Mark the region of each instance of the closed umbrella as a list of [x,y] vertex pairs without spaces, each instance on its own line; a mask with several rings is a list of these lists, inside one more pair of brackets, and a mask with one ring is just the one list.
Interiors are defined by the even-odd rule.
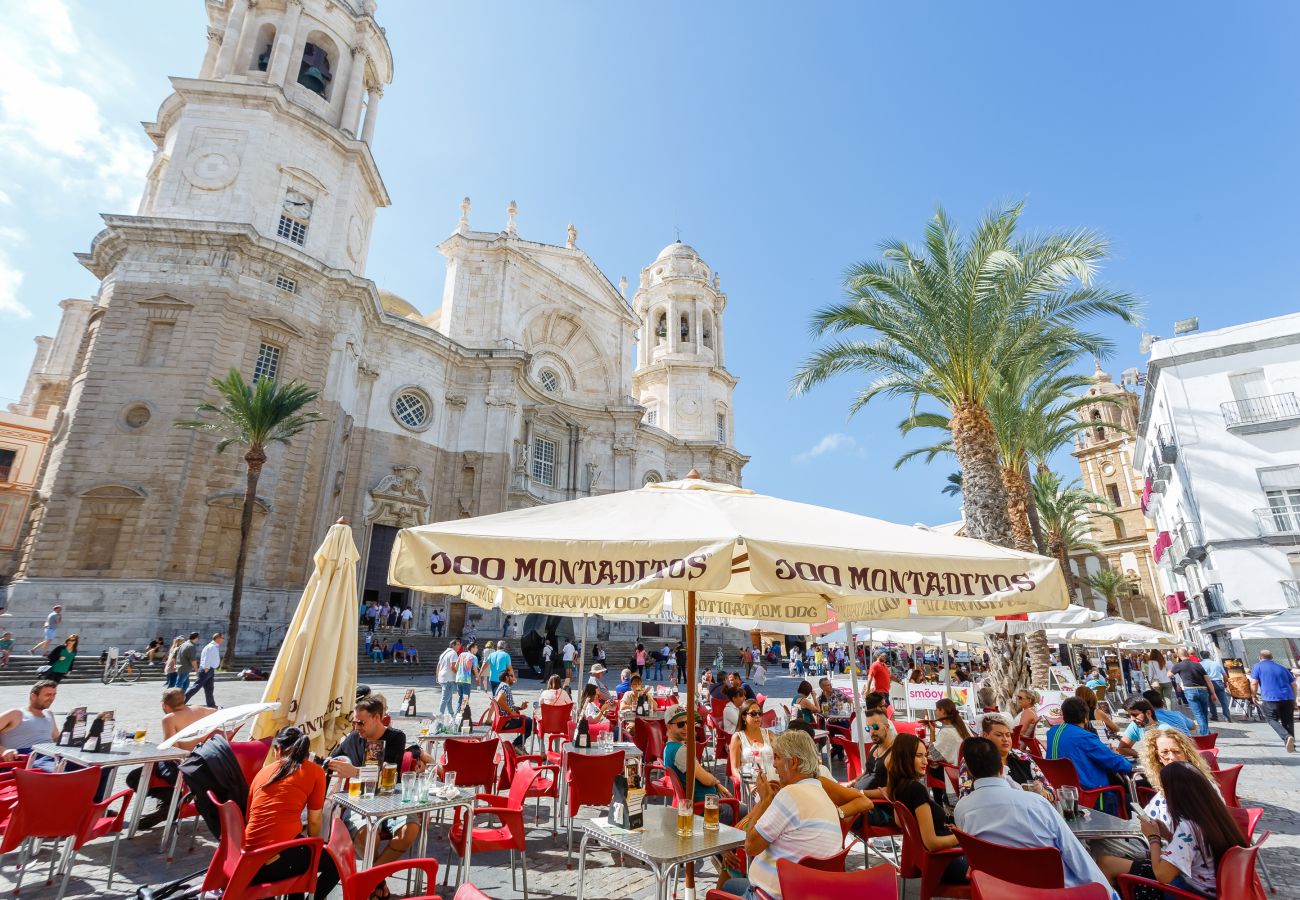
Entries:
[[314,569],[295,611],[262,697],[265,702],[279,703],[277,710],[259,715],[252,732],[254,738],[269,737],[290,724],[301,728],[310,736],[312,753],[325,754],[350,732],[351,711],[356,694],[358,613],[356,566],[359,556],[347,519],[340,519],[330,530],[314,557]]

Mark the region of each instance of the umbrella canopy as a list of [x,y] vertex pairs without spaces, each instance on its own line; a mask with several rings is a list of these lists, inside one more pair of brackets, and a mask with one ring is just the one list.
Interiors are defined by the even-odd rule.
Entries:
[[1233,629],[1235,634],[1241,640],[1280,639],[1300,639],[1300,610],[1288,610]]
[[1104,614],[1077,604],[1071,604],[1064,609],[1034,613],[1030,613],[1026,620],[995,620],[985,623],[979,630],[987,634],[1025,634],[1035,631],[1058,628],[1082,627],[1099,621],[1104,618]]
[[690,478],[622,492],[401,530],[390,561],[389,583],[418,590],[453,592],[506,611],[555,613],[561,610],[605,614],[654,614],[662,609],[664,590],[694,591],[698,616],[822,624],[834,610],[842,622],[910,616],[909,601],[923,615],[993,615],[1061,609],[1069,602],[1064,580],[1055,560],[978,541],[762,495],[734,486]]
[[203,738],[218,730],[225,730],[242,723],[264,712],[278,707],[278,703],[258,702],[220,709],[190,724],[159,744],[160,748],[167,749],[179,743]]
[[358,601],[355,569],[359,556],[349,524],[342,520],[331,527],[314,558],[315,567],[299,602],[263,694],[263,701],[276,704],[276,711],[261,714],[253,729],[254,738],[267,737],[292,724],[301,728],[310,736],[312,753],[326,754],[351,730],[350,717],[356,690]]
[[1048,629],[1048,641],[1081,644],[1111,644],[1128,643],[1173,646],[1178,643],[1177,639],[1166,632],[1116,617],[1102,619],[1089,625],[1063,629]]

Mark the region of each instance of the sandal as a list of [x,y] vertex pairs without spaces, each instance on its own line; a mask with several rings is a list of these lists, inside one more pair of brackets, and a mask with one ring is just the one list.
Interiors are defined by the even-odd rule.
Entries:
[[382,882],[371,892],[369,900],[388,900],[392,896],[390,891],[387,887],[386,882]]

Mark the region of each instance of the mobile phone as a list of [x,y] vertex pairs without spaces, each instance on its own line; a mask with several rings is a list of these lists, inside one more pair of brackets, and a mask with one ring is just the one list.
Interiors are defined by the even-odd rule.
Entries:
[[1151,822],[1154,821],[1145,811],[1142,807],[1135,803],[1130,802],[1129,806],[1133,813],[1140,819],[1147,822]]

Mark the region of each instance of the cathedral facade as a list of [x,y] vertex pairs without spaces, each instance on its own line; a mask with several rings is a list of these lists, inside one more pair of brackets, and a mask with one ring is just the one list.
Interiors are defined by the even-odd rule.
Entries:
[[[468,197],[453,231],[437,247],[447,260],[441,307],[426,313],[367,279],[366,264],[375,214],[391,203],[372,154],[382,93],[392,78],[392,58],[370,0],[207,0],[209,47],[197,78],[178,78],[147,131],[156,148],[138,213],[110,216],[80,261],[101,283],[94,298],[65,300],[57,335],[41,339],[17,415],[58,415],[10,584],[10,611],[35,617],[61,602],[65,617],[107,644],[221,625],[228,613],[245,471],[237,448],[218,455],[209,435],[172,427],[215,393],[210,382],[235,367],[248,379],[300,380],[321,393],[313,407],[324,418],[270,455],[259,486],[239,642],[249,652],[277,644],[311,566],[311,554],[335,519],[349,516],[362,557],[362,596],[407,605],[444,601],[408,595],[385,584],[389,549],[398,528],[628,489],[698,471],[714,480],[739,483],[746,458],[734,448],[733,377],[724,366],[723,295],[717,277],[696,251],[680,241],[666,247],[642,272],[631,298],[624,279],[616,287],[580,248],[572,225],[562,245],[531,241],[518,234],[515,204],[502,212],[499,231],[476,230]],[[486,614],[451,600],[449,634]]]

